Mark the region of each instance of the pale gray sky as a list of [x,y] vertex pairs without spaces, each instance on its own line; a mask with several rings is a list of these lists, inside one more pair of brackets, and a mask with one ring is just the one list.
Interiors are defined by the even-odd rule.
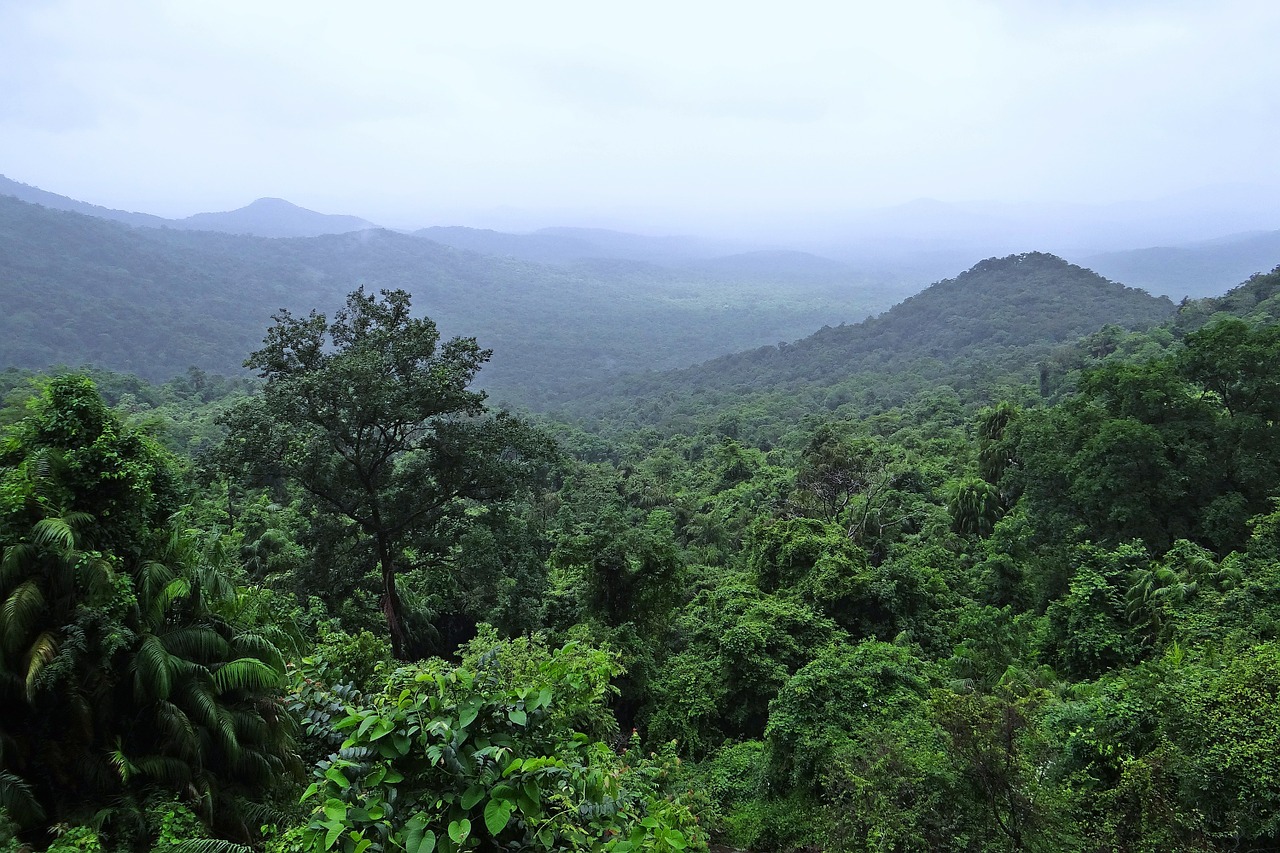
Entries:
[[1215,184],[1280,185],[1280,3],[1275,0],[914,0],[561,2],[246,0],[0,0],[0,174],[102,205],[173,216],[238,207],[259,196],[279,196],[323,212],[356,214],[391,226],[490,222],[496,209],[566,224],[601,222],[721,228],[901,203],[914,199],[1100,203],[1183,192]]

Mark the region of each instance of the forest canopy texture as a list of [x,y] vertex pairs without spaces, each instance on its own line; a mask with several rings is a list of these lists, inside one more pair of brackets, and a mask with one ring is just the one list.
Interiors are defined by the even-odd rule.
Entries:
[[436,850],[706,850],[711,844],[762,851],[1236,851],[1280,848],[1280,311],[1280,270],[1252,278],[1221,298],[1172,305],[1035,252],[986,261],[870,321],[679,371],[578,386],[548,415],[495,408],[474,383],[491,354],[471,337],[445,338],[403,290],[354,290],[332,314],[278,312],[246,362],[256,381],[190,371],[161,385],[105,371],[0,376],[0,849],[214,853],[431,853]]

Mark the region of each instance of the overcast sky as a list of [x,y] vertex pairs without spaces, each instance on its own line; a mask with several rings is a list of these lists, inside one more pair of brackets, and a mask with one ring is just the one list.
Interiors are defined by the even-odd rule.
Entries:
[[1280,3],[1275,0],[861,0],[504,2],[275,2],[271,0],[0,0],[0,174],[101,205],[173,216],[239,207],[260,196],[278,196],[324,212],[357,214],[386,225],[483,224],[527,214],[531,223],[731,226],[903,203],[915,199],[1098,203],[1179,193],[1219,184],[1280,185]]

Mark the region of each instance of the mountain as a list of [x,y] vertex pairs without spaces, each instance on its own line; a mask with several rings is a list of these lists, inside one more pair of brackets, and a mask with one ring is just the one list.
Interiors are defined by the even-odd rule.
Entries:
[[1180,246],[1156,247],[1095,255],[1081,261],[1102,274],[1176,299],[1182,297],[1199,298],[1219,295],[1254,273],[1268,271],[1280,264],[1280,231],[1242,233]]
[[37,204],[51,209],[72,212],[125,223],[129,225],[145,227],[172,227],[175,221],[148,214],[116,210],[73,199],[15,181],[0,174],[0,195],[12,197],[31,204]]
[[837,280],[773,277],[756,281],[669,269],[638,261],[603,259],[552,266],[458,250],[420,237],[377,229],[305,238],[269,238],[200,231],[130,227],[103,219],[55,210],[0,195],[0,367],[88,363],[163,380],[194,366],[217,372],[236,372],[249,352],[257,348],[275,309],[334,311],[355,287],[406,289],[413,294],[415,308],[435,319],[444,334],[475,336],[495,354],[481,376],[482,384],[506,400],[533,404],[565,385],[634,370],[676,368],[760,344],[798,338],[827,323],[856,320],[893,302],[853,274]]
[[597,417],[629,407],[642,409],[659,399],[665,409],[714,411],[718,401],[738,400],[747,395],[784,397],[831,409],[856,400],[860,411],[900,403],[918,393],[941,384],[980,393],[1036,380],[1037,362],[1058,346],[1112,324],[1127,328],[1143,328],[1172,317],[1176,306],[1167,298],[1124,286],[1047,253],[1025,253],[985,260],[952,279],[940,281],[876,317],[855,324],[827,327],[802,340],[724,356],[693,368],[619,378],[606,386],[579,387],[564,399],[566,410],[586,411]]
[[232,211],[213,213],[200,213],[174,222],[172,226],[187,229],[254,235],[264,237],[306,237],[346,233],[377,228],[373,223],[355,216],[324,214],[309,210],[277,198],[261,198],[244,207]]
[[281,199],[263,198],[235,211],[196,214],[182,219],[169,219],[149,214],[121,211],[94,205],[59,195],[0,176],[0,196],[7,196],[55,210],[72,212],[140,227],[214,231],[270,237],[298,237],[345,233],[378,227],[372,223],[354,216],[321,214],[298,206]]

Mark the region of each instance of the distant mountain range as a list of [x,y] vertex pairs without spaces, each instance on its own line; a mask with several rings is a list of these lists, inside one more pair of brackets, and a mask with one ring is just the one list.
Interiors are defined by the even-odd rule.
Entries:
[[[1176,299],[1220,294],[1253,272],[1265,272],[1280,264],[1280,230],[1252,230],[1210,240],[1191,239],[1213,223],[1242,225],[1276,221],[1277,201],[1257,188],[1226,188],[1157,201],[1107,205],[1044,205],[952,204],[926,198],[874,211],[818,217],[787,240],[773,245],[682,236],[649,236],[602,229],[557,227],[521,233],[441,225],[413,233],[440,244],[488,256],[559,265],[602,259],[640,262],[693,272],[796,279],[853,275],[863,281],[874,280],[903,296],[964,269],[984,257],[1048,249],[1121,282]],[[0,193],[58,210],[71,211],[140,227],[214,231],[268,237],[300,237],[348,233],[377,227],[360,217],[316,213],[280,199],[260,199],[238,210],[172,219],[96,206],[0,177]],[[1098,246],[1115,247],[1099,253]]]
[[322,214],[303,208],[281,199],[263,198],[237,210],[213,213],[201,213],[181,219],[168,219],[148,214],[115,210],[79,201],[17,182],[0,175],[0,194],[53,209],[83,214],[139,227],[210,231],[266,237],[300,237],[347,233],[378,227],[372,223],[354,216]]
[[[1043,352],[1110,323],[1133,327],[1159,321],[1174,305],[1048,254],[1027,252],[986,260],[907,299],[900,281],[872,277],[852,264],[813,253],[779,249],[744,251],[741,245],[589,229],[556,228],[523,235],[463,228],[438,228],[407,234],[377,229],[362,219],[313,213],[278,199],[263,199],[237,211],[172,220],[96,207],[0,178],[0,367],[92,364],[163,380],[192,366],[219,372],[235,372],[261,339],[275,309],[333,311],[355,287],[407,289],[447,335],[473,335],[496,353],[480,380],[503,400],[537,407],[637,399],[685,400],[691,410],[708,406],[694,397],[803,388],[834,405],[870,390],[876,375],[923,388],[945,375],[979,386],[1000,376],[1029,375]],[[1216,294],[1280,260],[1280,232],[1262,232],[1178,247],[1111,253],[1090,260],[1105,276],[1177,297]],[[659,373],[708,361],[696,369]]]
[[334,311],[355,287],[406,289],[413,294],[415,308],[435,319],[444,334],[473,336],[496,353],[480,380],[507,400],[532,403],[565,384],[637,369],[678,367],[760,344],[798,338],[826,323],[857,320],[900,299],[838,264],[827,276],[773,274],[754,277],[708,270],[672,269],[641,261],[601,258],[550,265],[459,250],[421,237],[382,230],[282,239],[155,227],[140,228],[0,196],[0,368],[90,364],[164,380],[192,366],[219,372],[236,372],[249,352],[258,347],[275,309]]
[[1156,247],[1094,255],[1080,259],[1081,263],[1107,277],[1177,299],[1182,297],[1199,298],[1219,295],[1255,273],[1266,273],[1280,265],[1280,231],[1244,233],[1182,246]]

